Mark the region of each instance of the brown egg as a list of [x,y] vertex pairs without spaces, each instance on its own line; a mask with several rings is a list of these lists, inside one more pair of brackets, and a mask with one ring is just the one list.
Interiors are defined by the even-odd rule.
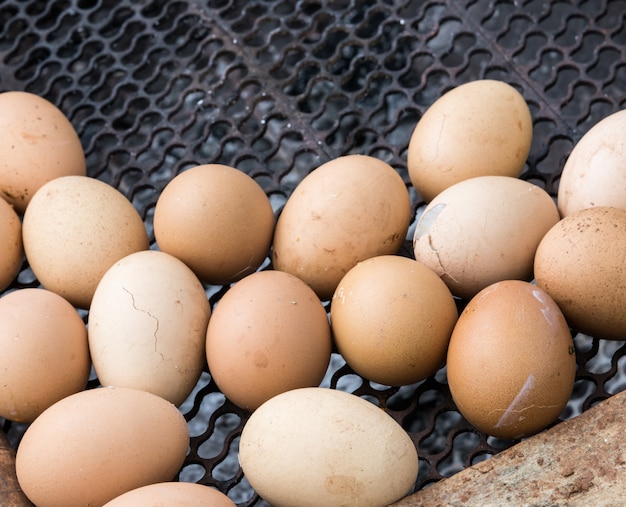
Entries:
[[8,91],[0,94],[0,170],[0,196],[13,205],[19,214],[23,213],[36,191],[45,183],[59,176],[72,175],[86,175],[85,157],[79,137],[68,119],[56,106],[44,98],[31,93],[19,91]]
[[298,278],[288,273],[270,270],[257,272],[247,276],[227,291],[215,307],[207,329],[206,352],[209,370],[220,390],[235,404],[247,410],[254,410],[262,403],[276,394],[299,387],[317,386],[322,381],[329,364],[331,352],[330,327],[327,314],[321,302],[309,286]]
[[128,255],[117,262],[105,272],[94,293],[88,319],[88,338],[94,368],[101,384],[140,389],[159,395],[178,406],[187,398],[196,384],[205,365],[205,349],[206,331],[210,315],[210,307],[204,288],[191,269],[178,259],[164,252],[145,250]]
[[536,433],[555,421],[567,404],[573,388],[576,369],[575,351],[571,334],[564,317],[557,305],[543,290],[528,282],[516,280],[496,282],[473,297],[460,315],[451,337],[447,357],[447,377],[452,396],[461,414],[479,430],[499,438],[515,439]]
[[121,192],[104,182],[87,176],[63,176],[50,181],[42,186],[33,197],[23,218],[23,240],[26,257],[34,274],[44,287],[63,296],[74,305],[84,309],[88,308],[97,285],[106,270],[123,257],[134,252],[148,249],[149,241],[143,220],[132,204]]
[[442,191],[453,184],[471,177],[493,175],[516,177],[521,174],[529,153],[532,139],[532,120],[529,108],[523,96],[512,86],[502,81],[482,79],[460,85],[446,93],[433,103],[418,122],[412,134],[408,147],[407,164],[410,178],[415,188],[428,203]]
[[578,331],[599,338],[622,340],[626,339],[626,265],[625,261],[626,243],[626,210],[609,207],[596,207],[583,209],[564,218],[547,233],[539,245],[534,262],[536,284],[548,293],[558,304],[571,326]]
[[331,302],[331,323],[334,340],[338,350],[351,368],[364,377],[378,383],[397,386],[411,384],[422,380],[433,374],[443,365],[451,333],[458,316],[454,298],[441,278],[423,264],[405,257],[388,255],[374,257],[359,263],[348,272],[339,283]]
[[454,295],[468,300],[485,287],[500,280],[511,279],[531,280],[533,275],[533,259],[538,245],[545,234],[560,219],[557,207],[550,195],[540,187],[521,179],[504,176],[481,176],[456,183],[439,194],[429,203],[417,221],[413,245],[416,259],[425,264],[442,277]]
[[85,324],[75,308],[61,296],[47,290],[35,288],[26,288],[13,291],[0,298],[0,350],[0,370],[2,374],[0,385],[0,417],[22,422],[31,422],[44,410],[54,403],[85,388],[89,376],[91,363],[89,354]]
[[162,482],[141,487],[130,491],[106,503],[103,507],[154,507],[162,505],[169,507],[235,507],[235,503],[217,489],[196,483],[180,482]]
[[560,178],[558,192],[558,205],[562,218],[585,208],[596,206],[626,208],[626,109],[607,116],[592,127],[576,144],[567,159]]
[[174,406],[162,398],[144,391],[125,388],[103,387],[84,391],[64,398],[45,410],[27,429],[18,447],[16,455],[16,472],[21,489],[37,507],[71,507],[100,506],[128,491],[145,485],[173,480],[183,463],[189,446],[189,431],[184,417]]
[[225,284],[233,282],[255,271],[268,256],[274,228],[274,214],[268,197],[256,181],[243,172],[232,167],[216,164],[208,164],[194,167],[179,174],[167,184],[158,198],[154,214],[154,235],[160,249],[184,261],[202,281],[212,284]]
[[288,199],[277,221],[273,245],[272,259],[275,269],[287,272],[299,277],[311,286],[322,300],[331,298],[339,282],[346,272],[360,261],[378,255],[397,253],[406,236],[410,220],[410,201],[408,191],[400,175],[389,165],[381,160],[365,155],[349,155],[331,160],[317,168],[302,180]]
[[10,204],[0,198],[0,290],[4,290],[11,284],[18,274],[22,266],[24,258],[24,253],[22,237],[22,224],[18,215]]

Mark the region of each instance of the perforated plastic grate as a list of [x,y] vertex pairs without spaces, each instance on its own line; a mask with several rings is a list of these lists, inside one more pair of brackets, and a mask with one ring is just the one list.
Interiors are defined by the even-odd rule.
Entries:
[[[596,122],[626,105],[626,1],[370,0],[206,0],[174,1],[52,0],[30,1],[4,0],[0,2],[0,91],[25,90],[42,95],[62,109],[78,131],[86,153],[89,174],[119,188],[140,211],[152,239],[152,214],[159,192],[174,175],[195,164],[217,162],[232,165],[250,174],[265,188],[277,212],[300,180],[315,167],[332,158],[349,153],[371,154],[392,164],[409,184],[405,163],[409,135],[425,109],[447,89],[477,78],[497,78],[515,86],[528,101],[534,120],[534,140],[523,176],[555,195],[563,162],[575,143]],[[512,445],[477,433],[463,420],[450,399],[443,368],[433,379],[399,389],[372,384],[353,374],[335,354],[324,385],[352,391],[382,405],[411,433],[421,457],[416,490]],[[237,463],[238,436],[248,415],[225,400],[205,371],[193,395],[181,408],[191,426],[191,449],[180,479],[215,486],[241,505],[263,505],[244,479]],[[606,342],[576,334],[579,369],[574,394],[562,418],[570,417],[624,388],[624,342]],[[26,265],[12,288],[39,285]],[[24,428],[4,420],[3,426],[16,445]],[[215,303],[227,288],[207,287],[211,302]],[[422,205],[420,197],[411,189],[414,216]],[[411,255],[409,240],[403,253]]]

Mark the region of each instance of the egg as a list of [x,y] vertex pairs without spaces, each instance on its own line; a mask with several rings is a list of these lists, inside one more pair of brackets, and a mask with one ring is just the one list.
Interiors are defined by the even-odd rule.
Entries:
[[564,218],[551,228],[539,244],[534,262],[536,284],[548,293],[557,303],[571,326],[580,332],[599,338],[621,340],[626,339],[626,279],[624,275],[626,244],[626,210],[612,207],[595,207],[583,209]]
[[235,503],[217,489],[196,483],[180,482],[163,482],[140,487],[127,492],[106,503],[103,507],[154,507],[158,506],[177,507],[235,507]]
[[481,176],[461,181],[451,186],[435,197],[422,212],[417,221],[413,241],[415,258],[429,267],[441,277],[454,295],[467,300],[487,286],[500,280],[511,279],[531,280],[533,276],[533,264],[535,252],[540,241],[550,228],[558,222],[560,218],[555,202],[545,190],[527,181],[507,176]]
[[563,166],[558,189],[558,205],[561,216],[565,217],[589,207],[616,207],[626,210],[626,110],[621,110],[602,119],[583,135],[574,147]]
[[504,280],[484,289],[471,299],[461,314],[451,336],[447,357],[447,378],[452,397],[462,415],[479,430],[498,438],[516,439],[536,433],[556,421],[566,405],[572,392],[576,370],[575,350],[570,330],[562,313],[552,298],[544,291],[531,283],[518,280]]
[[184,461],[189,443],[189,433],[185,419],[175,406],[160,397],[144,391],[125,388],[102,387],[83,391],[60,400],[44,411],[27,429],[18,447],[16,455],[16,471],[19,485],[28,498],[39,507],[82,507],[86,505],[100,506],[128,491],[145,485],[173,480]]
[[23,214],[34,194],[45,183],[57,177],[69,175],[86,176],[86,165],[84,153],[79,137],[72,124],[60,109],[44,98],[32,93],[20,91],[7,91],[0,94],[0,152],[2,156],[0,160],[0,196],[13,206],[19,214]]
[[245,476],[257,493],[273,507],[319,507],[338,507],[342,506],[379,507],[387,506],[407,494],[415,484],[418,470],[418,455],[412,440],[399,424],[390,416],[372,403],[350,393],[324,388],[302,388],[283,393],[267,401],[254,412],[245,424],[240,439],[239,460]]
[[200,376],[205,364],[205,347],[206,331],[210,315],[210,307],[204,288],[191,269],[178,259],[164,252],[148,250],[132,253],[116,262],[103,276],[95,291],[88,318],[88,337],[92,360],[98,378],[102,384],[140,389],[159,395],[176,405],[180,405],[192,391]]
[[462,84],[442,95],[430,106],[416,124],[409,142],[407,156],[407,166],[412,184],[427,203],[443,190],[456,183],[472,177],[491,175],[518,177],[524,168],[532,143],[533,125],[530,110],[523,96],[512,86],[502,81],[487,79],[481,79]]
[[2,374],[0,385],[0,416],[10,420],[29,423],[52,404],[67,396],[83,390],[87,383],[91,365],[85,325],[81,317],[73,306],[58,294],[39,288],[25,288],[10,292],[0,298],[0,347],[2,351],[0,358],[0,370]]
[[62,176],[46,183],[35,193],[24,215],[22,230],[25,255],[34,274],[45,288],[57,293],[79,308],[88,309],[96,287],[106,270],[117,261],[130,253],[148,249],[149,241],[143,220],[130,201],[118,190],[105,182],[86,176]]
[[321,302],[312,289],[296,276],[280,271],[268,270],[254,273],[239,281],[226,292],[215,307],[207,328],[206,339],[206,354],[209,371],[222,393],[239,407],[252,411],[270,398],[282,392],[299,387],[318,386],[321,382],[329,365],[332,346],[328,316]]
[[272,250],[272,260],[274,268],[297,276],[309,284],[322,300],[330,299],[343,275],[358,262],[377,255],[396,254],[404,241],[410,221],[410,200],[407,188],[398,172],[385,162],[369,155],[348,155],[333,159],[316,168],[303,179],[289,197],[277,220]]
[[332,333],[338,351],[353,370],[362,376],[377,383],[396,386],[412,384],[431,376],[444,364],[449,339],[458,316],[456,302],[442,279],[425,265],[412,259],[395,255],[372,257],[357,264],[341,280],[332,298],[330,313]]
[[21,270],[24,259],[24,253],[22,235],[22,224],[20,218],[14,208],[4,200],[0,198],[0,290],[6,289],[15,279]]
[[203,282],[211,284],[225,284],[234,282],[255,271],[268,256],[274,228],[274,213],[268,197],[256,181],[245,173],[232,167],[218,164],[206,164],[187,169],[172,179],[159,195],[154,212],[154,234],[160,250],[172,254],[187,264]]

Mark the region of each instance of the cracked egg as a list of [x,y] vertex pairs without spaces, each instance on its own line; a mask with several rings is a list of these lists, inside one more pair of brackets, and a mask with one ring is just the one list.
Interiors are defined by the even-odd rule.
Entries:
[[570,330],[562,313],[556,303],[545,291],[528,282],[516,280],[504,280],[485,288],[471,300],[460,315],[451,337],[447,357],[447,376],[452,397],[462,415],[478,429],[497,438],[516,439],[536,433],[556,421],[568,402],[575,381],[576,363],[575,350]]

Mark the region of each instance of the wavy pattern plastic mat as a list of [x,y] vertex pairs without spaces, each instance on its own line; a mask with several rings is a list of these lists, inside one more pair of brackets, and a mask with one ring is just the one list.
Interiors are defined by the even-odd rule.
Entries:
[[[67,115],[80,135],[86,154],[89,175],[106,181],[122,191],[138,209],[153,241],[152,216],[158,194],[173,176],[192,165],[215,162],[232,165],[253,176],[267,192],[277,213],[300,179],[323,162],[348,153],[370,154],[389,162],[409,184],[406,168],[407,143],[413,128],[426,108],[448,89],[478,78],[497,78],[515,86],[529,103],[534,121],[534,140],[523,176],[555,196],[561,168],[574,143],[596,122],[626,105],[626,1],[449,0],[200,0],[178,1],[49,0],[34,1],[0,0],[0,90],[26,90],[46,97]],[[512,445],[473,431],[455,409],[445,382],[445,369],[418,385],[390,388],[363,381],[335,354],[324,385],[355,392],[385,407],[411,433],[421,457],[416,490]],[[243,477],[237,461],[238,438],[247,415],[222,397],[206,371],[193,394],[182,407],[192,433],[191,450],[179,479],[215,486],[241,506],[264,505]],[[624,373],[625,342],[606,342],[576,334],[579,369],[573,397],[562,417],[570,417],[626,387]],[[11,288],[39,285],[26,265]],[[24,427],[5,420],[3,426],[16,446]],[[227,288],[207,287],[212,304]],[[414,215],[424,203],[410,188]]]

